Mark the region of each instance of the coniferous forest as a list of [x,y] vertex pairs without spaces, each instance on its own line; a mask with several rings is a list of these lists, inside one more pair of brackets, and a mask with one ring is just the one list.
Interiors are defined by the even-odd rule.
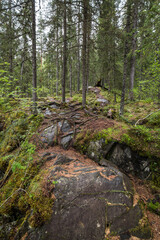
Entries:
[[0,0],[0,7],[0,239],[5,240],[131,240],[147,239],[160,240],[160,235],[160,4],[159,0],[27,0]]
[[159,31],[160,27],[159,14],[160,9],[159,1],[134,1],[130,0],[126,1],[97,0],[91,1],[26,1],[4,1],[0,2],[0,19],[1,23],[0,34],[0,60],[1,82],[1,96],[5,96],[9,93],[21,97],[32,97],[34,94],[34,101],[37,97],[56,96],[62,96],[62,102],[64,102],[67,95],[71,96],[78,92],[82,91],[83,101],[84,107],[86,103],[86,93],[88,90],[88,86],[92,86],[101,80],[101,85],[106,87],[110,91],[121,96],[121,114],[123,114],[124,102],[125,97],[130,100],[140,100],[151,99],[159,103],[160,95],[159,68]]

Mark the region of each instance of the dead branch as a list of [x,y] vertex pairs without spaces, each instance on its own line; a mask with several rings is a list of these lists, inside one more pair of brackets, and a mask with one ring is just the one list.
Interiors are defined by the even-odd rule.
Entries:
[[135,123],[135,127],[139,122],[144,120],[154,113],[158,112],[159,110],[160,112],[160,109],[158,109],[158,110],[149,114],[145,117],[141,119],[140,119]]
[[89,111],[85,109],[84,108],[84,112],[91,116],[96,116],[96,115]]
[[11,198],[13,198],[11,197],[20,191],[22,191],[29,195],[24,189],[20,188],[19,188],[9,196],[0,206],[0,208]]

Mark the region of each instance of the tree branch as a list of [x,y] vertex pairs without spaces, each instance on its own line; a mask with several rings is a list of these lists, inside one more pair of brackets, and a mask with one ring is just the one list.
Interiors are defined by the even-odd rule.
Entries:
[[149,114],[145,117],[141,119],[140,119],[135,123],[135,127],[139,122],[144,120],[154,113],[158,112],[159,110],[160,112],[160,109],[158,109],[158,110]]

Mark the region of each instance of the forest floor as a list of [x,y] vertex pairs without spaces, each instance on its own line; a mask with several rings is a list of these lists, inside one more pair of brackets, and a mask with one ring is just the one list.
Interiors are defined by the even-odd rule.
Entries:
[[[115,103],[113,93],[112,94],[97,87],[90,87],[87,97],[87,103],[86,108],[82,108],[81,103],[82,99],[80,94],[75,95],[72,97],[68,97],[65,104],[61,103],[59,98],[51,97],[45,98],[41,98],[38,103],[38,110],[43,116],[43,120],[34,135],[32,136],[31,141],[36,147],[36,154],[41,157],[46,153],[62,154],[73,159],[78,159],[82,162],[88,165],[98,165],[94,161],[90,159],[83,153],[74,148],[77,140],[77,136],[81,135],[82,144],[91,139],[94,138],[95,134],[99,134],[100,138],[104,133],[107,137],[108,142],[114,140],[112,141],[122,142],[122,137],[125,135],[127,141],[126,144],[134,142],[133,147],[136,147],[138,152],[142,150],[142,152],[149,151],[150,154],[156,157],[160,157],[160,115],[158,111],[159,107],[156,103],[149,101],[126,102],[125,109],[125,113],[123,118],[119,118],[119,106],[120,100],[118,96]],[[160,240],[160,216],[151,211],[149,211],[147,207],[148,201],[154,199],[155,194],[160,194],[159,188],[153,188],[149,180],[142,180],[134,176],[128,175],[132,182],[136,192],[137,199],[141,202],[145,209],[145,213],[148,219],[153,235],[152,240]],[[56,140],[57,145],[49,146],[44,142],[41,141],[41,136],[45,129],[46,129],[52,126],[57,126]],[[69,132],[72,132],[73,138],[67,149],[64,149],[60,144],[62,138],[68,136],[68,132],[62,132],[62,126],[57,125],[61,122],[63,126],[64,121],[68,122],[70,126]],[[25,113],[30,114],[30,107],[25,107]],[[143,125],[136,126],[134,125],[138,121]],[[120,238],[113,237],[111,240],[119,240]],[[133,237],[129,240],[138,240],[138,238]],[[8,120],[10,126],[13,120]],[[49,160],[45,165],[50,164]],[[21,107],[19,107],[20,113],[21,114]],[[159,165],[154,167],[158,169]],[[128,135],[130,131],[132,135]],[[150,117],[145,118],[150,114]],[[25,122],[25,117],[22,118]]]
[[[120,140],[122,134],[126,132],[128,128],[126,124],[119,121],[112,119],[114,116],[114,110],[112,113],[112,108],[106,108],[105,100],[108,100],[101,94],[101,90],[98,88],[93,88],[89,90],[96,95],[96,99],[101,99],[105,101],[98,102],[100,103],[91,107],[93,108],[82,109],[78,101],[72,101],[72,98],[68,98],[67,109],[64,107],[61,109],[46,109],[52,112],[45,115],[45,118],[38,131],[40,135],[43,131],[43,130],[50,126],[57,121],[63,120],[67,120],[71,124],[74,134],[76,134],[83,130],[84,131],[92,130],[90,132],[94,133],[108,128],[121,129],[116,136],[117,141]],[[160,216],[152,212],[147,209],[147,203],[149,200],[154,198],[154,193],[149,184],[145,179],[144,181],[130,175],[129,176],[132,182],[137,193],[137,198],[144,204],[145,208],[145,213],[149,221],[152,231],[153,235],[152,240],[160,240]],[[42,146],[38,144],[38,141],[35,137],[33,142],[37,141],[37,151],[39,156],[42,156],[46,152],[52,153],[63,154],[70,158],[77,159],[87,164],[97,164],[87,157],[88,156],[83,155],[77,151],[71,146],[68,150],[64,150],[61,146],[50,147],[46,149]],[[138,114],[130,114],[126,115],[130,118],[130,121],[136,122],[138,119],[143,118],[140,109],[138,109]],[[54,104],[59,104],[59,102],[55,102],[55,99],[49,98],[48,100]],[[138,105],[143,108],[144,107],[143,103],[138,103],[134,105]],[[106,116],[102,115],[102,110],[106,109]],[[148,114],[149,111],[146,106],[146,112],[144,116]],[[118,240],[118,238],[113,237],[112,240]],[[131,112],[131,108],[132,107],[128,108],[128,112]],[[136,240],[136,237],[132,237],[131,240]],[[66,135],[61,133],[59,136]],[[110,110],[109,115],[107,114]],[[72,146],[74,143],[72,141]]]

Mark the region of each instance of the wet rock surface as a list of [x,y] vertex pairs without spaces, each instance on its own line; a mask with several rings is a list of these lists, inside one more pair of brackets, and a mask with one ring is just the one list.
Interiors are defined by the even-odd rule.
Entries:
[[58,155],[50,167],[47,180],[56,181],[54,193],[56,199],[54,203],[52,217],[45,225],[38,229],[30,229],[26,234],[24,239],[29,240],[45,239],[50,240],[58,240],[62,239],[67,240],[104,240],[107,229],[108,230],[118,235],[130,232],[130,235],[134,235],[134,233],[131,234],[131,229],[139,227],[139,222],[143,215],[142,211],[139,205],[133,206],[133,201],[134,193],[132,185],[128,177],[126,176],[111,164],[111,167],[108,162],[108,167],[101,167],[97,165],[81,162],[80,160],[68,158],[63,155]]
[[107,144],[106,144],[104,139],[100,139],[100,140],[94,142],[90,142],[89,146],[87,150],[87,155],[92,159],[100,164],[100,165],[105,166],[105,161],[106,159],[106,164],[107,166],[107,161],[110,161],[122,170],[127,173],[130,173],[143,179],[149,177],[151,171],[150,166],[150,159],[146,157],[141,156],[137,153],[135,152],[129,147],[127,145],[115,142],[111,142]]
[[54,146],[55,138],[57,130],[57,126],[56,125],[52,125],[54,126],[51,126],[45,129],[41,135],[41,138],[42,142],[48,144],[50,146]]
[[[66,121],[60,121],[56,124],[54,124],[51,126],[43,130],[43,132],[41,134],[41,141],[49,146],[54,146],[56,144],[57,140],[58,137],[60,132],[62,133],[59,144],[65,149],[68,149],[73,138],[73,131],[69,131],[71,130],[71,126],[68,121],[64,120]],[[67,135],[62,135],[65,134]]]

